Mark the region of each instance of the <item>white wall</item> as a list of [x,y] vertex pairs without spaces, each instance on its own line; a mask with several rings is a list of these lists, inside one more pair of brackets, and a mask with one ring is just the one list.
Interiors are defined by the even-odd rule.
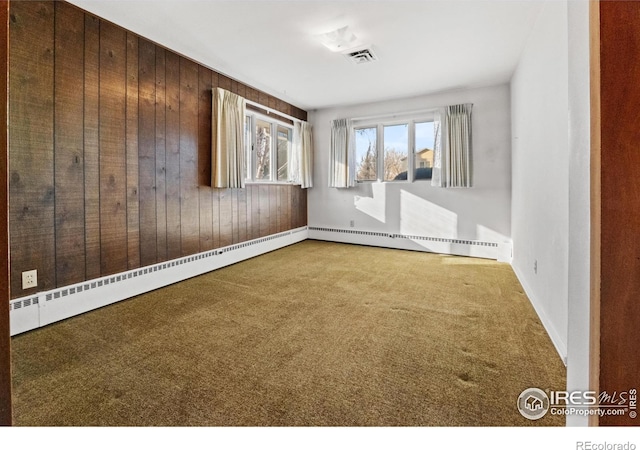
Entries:
[[[590,115],[589,2],[581,2],[569,1],[568,6],[569,104],[569,257],[568,288],[568,328],[567,391],[589,390],[590,285]],[[567,425],[582,426],[588,425],[588,418],[580,416],[567,416]]]
[[[310,119],[314,132],[314,187],[308,191],[308,212],[309,226],[348,229],[353,219],[356,230],[409,234],[440,238],[510,242],[511,235],[510,212],[511,195],[510,114],[509,85],[441,93],[427,96],[310,112]],[[351,189],[327,188],[330,144],[330,120],[419,110],[458,103],[473,103],[473,189],[445,189],[432,187],[429,179],[414,182],[362,183]]]
[[513,267],[560,354],[567,358],[569,233],[569,188],[568,41],[567,30],[568,22],[566,2],[556,1],[544,4],[511,82],[512,146],[512,213]]

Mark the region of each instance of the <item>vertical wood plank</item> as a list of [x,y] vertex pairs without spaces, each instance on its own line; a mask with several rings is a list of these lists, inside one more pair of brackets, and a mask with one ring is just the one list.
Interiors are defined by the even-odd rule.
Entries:
[[139,77],[138,56],[138,37],[131,33],[127,33],[127,59],[126,128],[126,163],[127,185],[127,235],[128,257],[128,269],[134,269],[140,267],[141,260],[139,206],[139,198],[138,191],[139,187],[138,122]]
[[300,212],[301,216],[300,218],[299,227],[308,226],[308,204],[307,189],[303,189],[298,186],[296,188],[300,193],[301,198],[300,205],[301,203]]
[[233,213],[232,206],[232,189],[218,189],[219,197],[219,210],[220,232],[220,247],[231,245],[233,242],[233,221],[232,217]]
[[84,178],[83,143],[83,91],[77,87],[83,85],[84,13],[66,3],[55,2],[55,35],[54,136],[55,205],[56,285],[63,286],[80,282],[85,279]]
[[259,214],[260,222],[259,229],[260,237],[266,236],[270,234],[270,209],[269,186],[267,185],[258,185],[259,193]]
[[221,246],[220,241],[220,206],[219,189],[211,189],[212,209],[212,232],[213,248],[218,248]]
[[9,114],[10,204],[11,286],[12,298],[27,295],[36,289],[22,290],[21,273],[26,270],[36,269],[38,273],[38,288],[42,290],[55,288],[54,177],[53,126],[54,108],[53,98],[54,88],[54,4],[50,2],[11,2],[10,7],[10,71]]
[[230,189],[231,205],[231,219],[232,241],[234,244],[239,242],[239,221],[238,198],[238,189]]
[[253,211],[252,196],[252,190],[251,185],[246,185],[244,191],[245,191],[246,213],[246,232],[247,240],[253,239],[253,219],[252,215]]
[[162,47],[155,46],[155,179],[156,233],[157,259],[159,263],[168,259],[167,238],[166,162],[167,149],[166,143],[166,51]]
[[260,101],[259,100],[259,95],[257,90],[251,87],[247,87],[246,92],[247,96],[246,98],[251,101],[256,102]]
[[126,150],[125,146],[126,124],[126,31],[105,21],[101,21],[100,27],[100,195],[101,253],[101,271],[103,276],[127,270],[128,266],[127,259],[126,180]]
[[292,209],[292,228],[299,228],[301,220],[300,207],[301,207],[300,202],[299,190],[293,185],[290,194]]
[[[640,5],[636,2],[616,2],[600,1],[600,118],[600,212],[599,223],[593,227],[600,232],[599,267],[595,268],[600,278],[599,327],[599,391],[608,393],[628,391],[638,387],[640,368],[638,349],[640,345],[640,276],[640,214],[640,179],[637,175],[640,159],[638,144],[640,137],[640,119],[637,113],[637,106],[640,101],[640,86],[637,81],[640,76],[640,62],[636,56],[640,45]],[[605,415],[598,419],[601,426],[627,426],[638,425],[638,419],[628,413],[620,416]]]
[[198,70],[199,81],[198,94],[198,171],[199,211],[200,222],[199,226],[200,232],[200,251],[206,251],[214,248],[213,227],[212,190],[210,186],[211,182],[211,131],[212,109],[212,74],[210,69],[200,66]]
[[167,244],[167,259],[174,259],[182,256],[181,243],[181,237],[180,166],[181,161],[180,154],[180,57],[172,52],[166,52],[166,163],[166,200]]
[[[221,223],[220,216],[220,195],[218,189],[212,188],[212,229],[213,247],[217,248],[221,247],[221,240],[220,227]],[[213,89],[219,86],[219,74],[214,71],[211,77],[212,89]],[[211,185],[211,177],[209,177],[209,185]]]
[[281,186],[280,193],[281,210],[282,218],[281,216],[282,226],[282,230],[288,230],[292,229],[291,210],[290,193],[294,186],[288,185],[286,186]]
[[[9,220],[7,207],[9,199],[8,194],[8,138],[6,128],[0,135],[0,202],[3,206],[0,210],[0,251],[2,255],[0,259],[0,426],[8,426],[12,424],[12,391],[9,308],[10,290],[9,267]],[[7,124],[8,114],[8,87],[9,57],[8,53],[9,35],[9,2],[1,2],[0,7],[0,42],[4,43],[0,47],[0,123]]]
[[252,232],[251,235],[253,239],[259,238],[261,236],[260,229],[260,193],[259,186],[254,184],[250,186],[251,194],[251,203],[252,205],[251,220],[252,218],[251,227]]
[[275,186],[276,208],[276,232],[282,232],[284,224],[282,219],[282,203],[281,196],[282,188],[287,187],[280,185]]
[[100,243],[100,197],[99,160],[99,52],[99,20],[93,16],[85,14],[84,53],[84,107],[83,111],[84,119],[83,123],[84,143],[84,183],[85,235],[85,271],[87,280],[99,277],[101,272],[100,267],[101,254]]
[[226,90],[231,91],[232,87],[232,80],[229,78],[221,74],[219,74],[218,79],[218,87],[219,87]]
[[278,221],[278,203],[277,186],[273,185],[270,185],[268,190],[269,204],[269,234],[274,234],[278,231],[277,227]]
[[146,266],[157,262],[156,194],[156,150],[154,145],[156,137],[155,132],[156,110],[155,105],[156,93],[155,89],[156,71],[155,62],[156,58],[155,45],[141,38],[139,44],[139,54],[138,131],[139,138],[138,153],[139,185],[140,265]]
[[200,244],[199,228],[200,220],[199,213],[198,170],[197,166],[198,158],[198,100],[199,96],[198,85],[198,68],[197,64],[185,58],[180,58],[180,167],[181,241],[182,256],[198,253]]
[[258,94],[258,102],[263,105],[268,107],[269,97],[265,92],[259,91]]
[[238,242],[243,242],[248,240],[247,233],[247,198],[246,189],[244,188],[242,189],[237,189],[238,227]]

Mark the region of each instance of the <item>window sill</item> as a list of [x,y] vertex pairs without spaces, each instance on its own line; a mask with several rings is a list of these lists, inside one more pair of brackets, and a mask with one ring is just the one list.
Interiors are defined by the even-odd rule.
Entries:
[[248,185],[272,185],[291,186],[300,186],[300,184],[298,183],[279,181],[245,181],[245,186]]

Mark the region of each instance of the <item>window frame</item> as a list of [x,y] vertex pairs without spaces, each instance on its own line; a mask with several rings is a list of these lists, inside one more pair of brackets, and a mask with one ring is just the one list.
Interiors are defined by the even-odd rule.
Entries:
[[[287,154],[287,165],[290,164],[293,142],[294,125],[285,121],[281,120],[274,116],[256,111],[248,109],[245,112],[245,131],[249,122],[250,139],[245,144],[245,183],[258,184],[294,184],[290,179],[284,180],[278,180],[278,128],[281,127],[288,129],[289,139],[289,146]],[[256,126],[258,120],[269,123],[270,127],[269,170],[269,179],[260,179],[256,178],[257,161],[256,144]]]
[[[372,119],[352,119],[350,130],[350,139],[353,144],[352,156],[354,161],[354,171],[353,180],[357,183],[399,183],[430,182],[432,179],[415,179],[416,164],[415,160],[416,152],[416,146],[415,125],[419,123],[434,122],[436,109],[417,113],[398,114],[386,116],[382,116]],[[407,180],[384,180],[384,128],[388,126],[404,125],[408,125],[407,172]],[[357,165],[355,149],[355,144],[356,130],[376,128],[376,180],[357,180]]]

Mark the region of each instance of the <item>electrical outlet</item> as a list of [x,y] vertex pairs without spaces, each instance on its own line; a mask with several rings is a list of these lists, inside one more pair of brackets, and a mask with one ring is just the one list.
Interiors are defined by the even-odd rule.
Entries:
[[38,282],[37,281],[37,270],[32,270],[30,271],[26,271],[22,273],[22,287],[23,289],[27,289],[35,287],[37,287]]
[[534,260],[534,264],[533,269],[534,267],[534,273],[537,274],[538,264],[537,260],[538,259]]
[[350,226],[352,229],[355,225],[355,221],[354,220],[350,220]]

